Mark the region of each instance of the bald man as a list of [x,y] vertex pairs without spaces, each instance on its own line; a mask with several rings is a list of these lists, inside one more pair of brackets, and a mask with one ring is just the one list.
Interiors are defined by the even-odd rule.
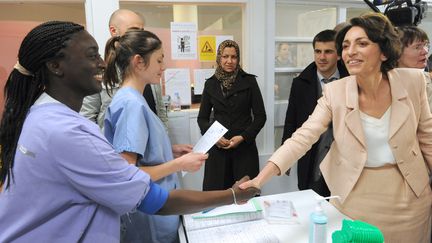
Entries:
[[[113,90],[113,94],[110,96],[105,88],[98,94],[85,97],[80,113],[81,114],[99,125],[99,126],[103,131],[105,112],[118,88]],[[119,9],[112,13],[109,22],[109,29],[111,36],[121,36],[130,28],[135,28],[144,29],[145,22],[143,17],[137,13],[127,9]],[[146,85],[143,95],[152,111],[161,119],[165,126],[167,131],[167,124],[168,120],[166,111],[162,99],[161,89],[160,85]]]
[[119,9],[114,12],[111,16],[109,22],[109,29],[111,36],[121,36],[130,28],[135,28],[144,29],[145,22],[143,17],[141,16],[137,13],[127,9]]

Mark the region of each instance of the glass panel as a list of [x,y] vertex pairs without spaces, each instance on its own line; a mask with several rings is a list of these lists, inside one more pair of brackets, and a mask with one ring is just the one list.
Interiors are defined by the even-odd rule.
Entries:
[[313,48],[311,43],[282,42],[275,42],[275,65],[276,71],[285,68],[299,68],[303,69],[313,61]]
[[274,142],[275,148],[274,148],[275,150],[279,148],[280,147],[282,143],[283,129],[285,127],[281,126],[283,127],[275,127],[274,134]]
[[[277,42],[275,48],[276,52],[275,57],[275,84],[274,88],[275,92],[275,100],[287,100],[289,97],[292,82],[293,78],[297,76],[301,71],[313,61],[313,49],[311,43],[301,43],[281,42]],[[288,71],[285,69],[290,69],[290,67],[295,67]],[[288,53],[286,53],[286,49],[288,49]]]
[[275,84],[274,88],[275,92],[275,100],[288,100],[290,93],[293,80],[299,73],[275,73]]
[[[274,87],[275,93],[275,104],[274,121],[275,119],[274,141],[275,149],[280,146],[283,133],[283,129],[288,99],[290,94],[293,78],[297,76],[301,71],[313,61],[313,56],[312,39],[316,34],[325,29],[333,29],[337,22],[337,7],[322,6],[318,6],[314,4],[308,5],[301,5],[286,3],[288,2],[277,1],[276,6],[275,33],[278,41],[275,44],[275,83]],[[296,38],[303,38],[297,41]]]
[[364,8],[347,8],[347,21],[348,21],[353,18],[361,16],[363,14],[368,13],[373,11],[367,6]]
[[[178,22],[193,22],[197,24],[198,31],[196,36],[207,35],[225,35],[232,36],[235,41],[239,44],[240,48],[241,56],[240,60],[244,60],[244,52],[242,52],[243,41],[242,40],[242,23],[243,5],[230,3],[226,4],[210,4],[206,3],[201,5],[180,3],[172,4],[155,3],[133,2],[120,2],[120,8],[130,9],[143,15],[146,21],[145,25],[145,29],[154,32],[162,41],[165,54],[164,62],[165,61],[166,68],[188,68],[190,71],[191,86],[193,87],[194,79],[193,70],[203,68],[216,68],[216,61],[207,61],[203,62],[198,59],[194,60],[173,60],[171,54],[170,23],[175,21]],[[197,103],[201,100],[198,95],[192,95],[192,103]],[[164,82],[164,76],[162,82],[163,94],[165,94]],[[186,12],[180,13],[181,8],[183,11],[188,10],[187,15]]]
[[337,8],[335,7],[308,5],[297,5],[282,3],[276,3],[276,36],[306,37],[312,37],[321,30],[328,29],[332,29],[336,25],[337,15]]

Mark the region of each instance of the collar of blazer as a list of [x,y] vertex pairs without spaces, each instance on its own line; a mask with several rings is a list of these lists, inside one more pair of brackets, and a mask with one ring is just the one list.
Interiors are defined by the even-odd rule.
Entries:
[[[391,70],[388,75],[392,97],[392,102],[391,104],[392,108],[390,120],[389,139],[392,138],[397,131],[408,118],[410,111],[409,106],[405,103],[408,96],[405,86],[401,83],[409,80],[401,78],[399,73],[397,71]],[[360,117],[360,113],[358,99],[358,88],[355,76],[348,76],[346,83],[346,105],[348,109],[345,119],[345,123],[348,128],[362,145],[366,148],[366,145]]]

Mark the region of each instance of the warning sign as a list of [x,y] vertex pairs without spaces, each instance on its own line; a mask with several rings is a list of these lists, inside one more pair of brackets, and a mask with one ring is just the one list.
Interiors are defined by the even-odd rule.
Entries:
[[216,37],[214,36],[199,36],[198,47],[199,45],[199,57],[200,61],[215,61],[216,59]]
[[214,50],[211,46],[207,40],[204,44],[203,49],[200,51],[203,53],[214,53]]

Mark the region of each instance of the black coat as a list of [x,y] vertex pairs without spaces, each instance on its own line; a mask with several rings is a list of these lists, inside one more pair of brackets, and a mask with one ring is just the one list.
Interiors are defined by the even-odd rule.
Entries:
[[[287,139],[291,137],[294,132],[306,121],[317,105],[317,101],[321,96],[321,90],[318,89],[317,65],[313,62],[302,71],[299,76],[293,79],[285,121],[282,143]],[[298,162],[298,186],[300,190],[310,189],[311,182],[312,184],[312,172],[317,154],[318,141],[312,147]],[[338,68],[341,78],[345,77],[349,75],[345,67],[342,63],[338,62]]]
[[[227,140],[237,135],[241,135],[245,139],[238,147],[230,150],[220,149],[215,146],[209,151],[209,157],[205,164],[205,168],[203,190],[225,189],[232,186],[233,182],[248,174],[251,178],[256,176],[259,170],[259,166],[258,151],[256,147],[255,138],[264,125],[266,120],[266,115],[262,96],[257,82],[255,76],[240,70],[234,83],[226,97],[222,94],[221,83],[214,75],[206,81],[202,96],[202,99],[197,120],[202,134],[204,134],[215,120],[216,120],[229,130],[224,136]],[[213,109],[214,114],[214,118],[211,119],[211,113]]]

